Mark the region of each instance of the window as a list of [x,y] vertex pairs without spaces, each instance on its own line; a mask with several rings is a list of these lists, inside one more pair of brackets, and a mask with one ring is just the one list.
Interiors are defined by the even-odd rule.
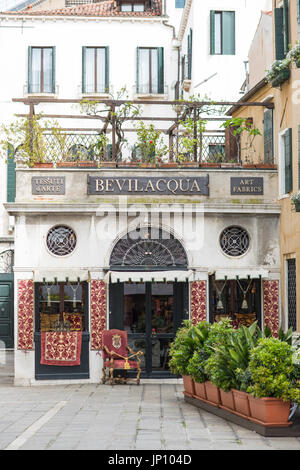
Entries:
[[289,0],[283,0],[283,7],[279,8],[275,8],[275,43],[276,59],[279,60],[284,59],[289,49]]
[[225,11],[211,11],[210,13],[211,31],[210,29],[211,39],[211,55],[235,55],[235,12]]
[[185,6],[185,1],[187,0],[175,0],[175,8],[184,8]]
[[288,328],[292,327],[295,332],[297,329],[297,316],[296,293],[296,258],[288,259],[287,260],[287,296],[288,318]]
[[28,93],[55,93],[55,47],[29,47],[28,54]]
[[248,232],[244,229],[240,227],[236,226],[232,226],[223,230],[220,237],[220,245],[222,250],[225,254],[229,256],[236,257],[240,256],[244,254],[248,251],[250,244],[250,238]]
[[267,163],[273,164],[274,162],[274,156],[273,151],[274,147],[273,142],[273,110],[271,109],[267,109],[264,113],[264,162]]
[[189,35],[187,39],[187,43],[188,61],[188,66],[187,77],[190,81],[192,78],[192,55],[193,37],[193,31],[191,28],[190,31]]
[[297,0],[297,12],[298,28],[298,42],[300,42],[300,0]]
[[142,3],[126,3],[121,5],[121,11],[124,12],[143,12],[145,9],[145,5]]
[[163,48],[137,48],[137,93],[146,94],[164,94],[164,52]]
[[69,254],[73,252],[76,246],[77,241],[75,232],[70,228],[66,226],[57,226],[50,229],[47,235],[47,246],[50,252],[58,256],[64,256]]
[[66,329],[72,331],[83,331],[87,329],[87,321],[85,317],[86,295],[87,283],[83,282],[73,283],[66,283],[60,282],[55,284],[46,282],[43,284],[38,284],[38,311],[39,315],[37,319],[37,331],[54,331],[62,326],[62,321]]
[[108,92],[109,88],[109,47],[83,47],[82,52],[82,69],[83,73],[82,82],[82,93],[103,93]]
[[292,159],[292,129],[290,128],[288,129],[287,129],[283,136],[284,170],[284,193],[286,194],[292,191],[293,187],[293,182]]

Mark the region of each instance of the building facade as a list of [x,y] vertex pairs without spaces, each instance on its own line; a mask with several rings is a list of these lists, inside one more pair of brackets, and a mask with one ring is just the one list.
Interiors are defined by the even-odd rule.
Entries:
[[[197,48],[202,41],[198,35],[196,22],[200,2],[103,2],[39,10],[39,4],[26,11],[2,13],[1,20],[5,27],[0,32],[11,46],[3,52],[4,61],[18,81],[3,77],[1,120],[7,124],[14,116],[27,117],[29,125],[41,112],[45,118],[58,121],[68,143],[68,158],[57,154],[50,131],[42,133],[48,148],[47,169],[36,160],[33,167],[25,166],[21,147],[14,146],[16,190],[4,206],[3,220],[14,222],[14,311],[15,383],[21,385],[62,381],[99,382],[102,368],[102,331],[113,328],[127,330],[130,346],[143,351],[143,377],[171,377],[168,367],[169,345],[183,319],[216,321],[229,315],[236,325],[257,322],[262,328],[267,324],[276,335],[280,321],[280,280],[278,179],[276,166],[250,168],[235,149],[229,151],[224,130],[218,129],[223,141],[202,128],[202,120],[209,122],[209,116],[201,116],[202,103],[187,101],[179,103],[174,99],[181,95],[183,44],[193,45],[191,92],[197,91],[198,69]],[[253,2],[246,2],[242,15],[232,0],[223,15],[224,5],[216,2],[203,12],[208,37],[215,38],[214,49],[207,49],[202,63],[213,62],[228,73],[226,84],[244,52],[235,58],[232,33],[228,38],[232,54],[218,50],[216,25],[225,31],[240,31],[241,21],[249,22],[245,14],[248,8],[253,14],[253,28],[259,17]],[[167,151],[154,165],[152,156],[138,158],[133,150],[138,134],[132,123],[152,124],[161,131]],[[135,106],[142,106],[141,114],[128,116],[122,123],[129,144],[119,152],[117,119],[121,119],[117,111],[129,101]],[[79,108],[82,98],[101,102],[103,114],[86,114]],[[108,137],[103,152],[96,153],[99,135]],[[263,113],[270,109],[269,103],[259,99],[255,107]],[[222,100],[233,101],[233,95],[222,85]],[[126,84],[128,98],[116,96]],[[185,151],[179,155],[180,138],[185,138]],[[72,356],[80,347],[80,358]]]

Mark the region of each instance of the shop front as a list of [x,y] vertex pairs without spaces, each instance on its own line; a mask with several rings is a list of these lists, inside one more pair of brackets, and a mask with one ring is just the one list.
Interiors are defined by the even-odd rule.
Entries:
[[210,195],[175,200],[173,195],[168,204],[152,199],[150,204],[137,205],[134,200],[119,201],[119,196],[109,202],[86,193],[85,182],[90,170],[51,170],[51,174],[64,174],[66,194],[53,196],[49,201],[24,190],[31,182],[31,170],[17,170],[17,197],[15,203],[7,204],[7,211],[16,217],[15,260],[15,385],[34,385],[40,383],[100,383],[102,376],[102,332],[107,329],[119,329],[127,332],[129,347],[143,352],[141,378],[172,378],[168,365],[170,345],[183,321],[188,318],[194,323],[205,320],[212,322],[230,316],[234,325],[243,324],[248,326],[256,320],[263,329],[267,324],[275,335],[280,325],[280,301],[279,294],[280,270],[278,241],[280,209],[271,200],[277,181],[272,172],[264,174],[265,199],[256,204],[231,202],[228,193],[226,202],[220,202],[218,181],[230,190],[230,173],[226,173],[228,185],[220,173],[210,174]]

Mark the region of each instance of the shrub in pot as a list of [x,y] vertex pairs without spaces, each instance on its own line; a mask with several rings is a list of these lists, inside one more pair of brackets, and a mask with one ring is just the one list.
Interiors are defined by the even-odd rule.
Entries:
[[293,361],[293,357],[294,351],[291,345],[284,341],[274,338],[264,338],[259,340],[258,344],[250,353],[249,371],[251,375],[251,385],[247,388],[250,395],[249,399],[251,416],[253,419],[266,424],[288,425],[288,419],[291,402],[300,403],[300,385],[297,381]]
[[187,368],[188,374],[192,377],[194,381],[195,391],[195,398],[198,398],[206,400],[206,396],[205,383],[207,380],[207,376],[205,373],[205,367],[206,361],[209,356],[208,352],[205,348],[205,344],[209,336],[211,325],[206,322],[199,322],[195,327],[192,332],[192,336],[196,338],[197,348],[194,352],[190,360]]

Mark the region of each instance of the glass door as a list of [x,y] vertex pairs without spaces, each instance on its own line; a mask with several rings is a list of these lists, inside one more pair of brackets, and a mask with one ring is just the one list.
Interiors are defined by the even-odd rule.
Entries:
[[128,331],[128,345],[135,351],[141,350],[144,354],[141,362],[142,371],[142,377],[172,377],[168,365],[170,344],[173,340],[177,330],[183,319],[188,318],[187,302],[188,284],[184,283],[119,283],[110,285],[110,322],[109,327]]

